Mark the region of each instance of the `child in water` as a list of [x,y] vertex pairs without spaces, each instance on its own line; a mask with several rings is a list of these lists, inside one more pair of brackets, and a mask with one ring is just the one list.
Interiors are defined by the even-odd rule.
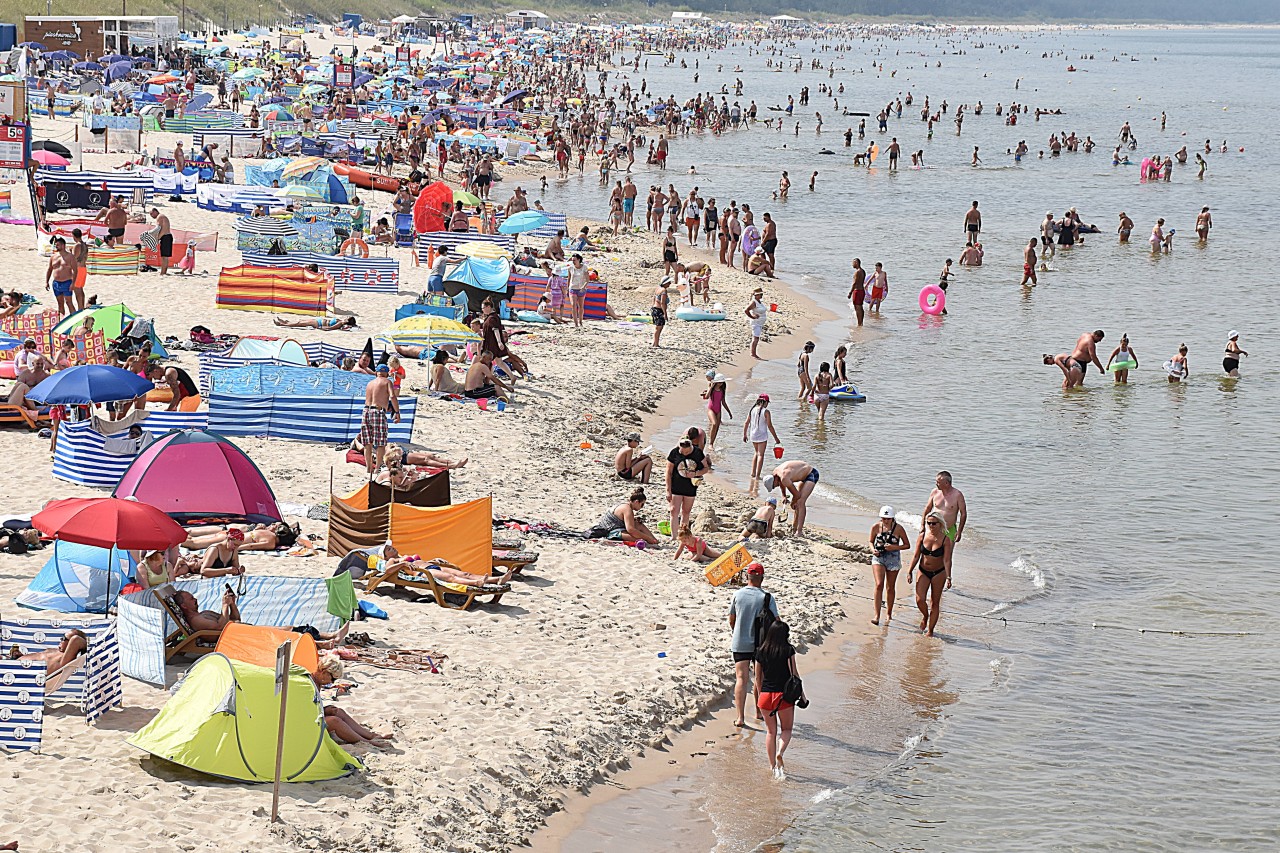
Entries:
[[[1113,352],[1108,360],[1106,367],[1109,371],[1113,364],[1132,364],[1133,369],[1139,365],[1135,352],[1131,348],[1126,333],[1120,340],[1119,344]],[[1114,372],[1114,383],[1119,384],[1127,384],[1129,367],[1117,368]]]
[[1189,378],[1189,366],[1187,356],[1189,350],[1185,343],[1180,345],[1178,352],[1166,365],[1166,369],[1168,373],[1168,381],[1171,383],[1177,383]]

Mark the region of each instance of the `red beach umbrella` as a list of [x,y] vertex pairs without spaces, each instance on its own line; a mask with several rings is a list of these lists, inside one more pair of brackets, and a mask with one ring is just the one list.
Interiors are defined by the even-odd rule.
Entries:
[[58,540],[110,549],[114,547],[127,550],[165,549],[187,539],[184,529],[159,509],[138,501],[112,497],[96,498],[71,498],[52,501],[32,519],[33,527]]

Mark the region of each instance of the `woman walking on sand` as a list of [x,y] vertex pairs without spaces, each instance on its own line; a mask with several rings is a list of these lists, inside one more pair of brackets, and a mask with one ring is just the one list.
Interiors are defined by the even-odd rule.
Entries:
[[940,602],[944,589],[951,588],[951,577],[953,541],[945,535],[946,523],[943,514],[935,509],[926,516],[925,526],[917,542],[908,573],[907,583],[912,585],[914,571],[918,567],[921,575],[915,581],[915,601],[922,615],[920,630],[932,638],[940,615]]
[[757,481],[761,478],[769,436],[772,435],[775,445],[780,445],[780,440],[773,425],[768,407],[770,400],[768,393],[761,393],[745,419],[743,434],[743,441],[752,443],[754,453],[751,468],[751,481]]
[[[755,652],[760,681],[757,707],[764,715],[767,730],[766,747],[774,780],[785,781],[785,765],[783,757],[792,737],[795,703],[785,700],[784,694],[791,678],[799,676],[795,658],[795,650],[789,641],[789,626],[781,620],[774,620],[765,637]],[[802,692],[796,701],[802,706],[807,705]]]

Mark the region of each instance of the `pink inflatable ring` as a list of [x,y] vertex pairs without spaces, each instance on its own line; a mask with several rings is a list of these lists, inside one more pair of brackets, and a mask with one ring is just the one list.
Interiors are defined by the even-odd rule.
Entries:
[[921,311],[930,315],[939,315],[945,310],[946,296],[945,292],[936,284],[930,284],[921,289],[919,296],[919,306]]

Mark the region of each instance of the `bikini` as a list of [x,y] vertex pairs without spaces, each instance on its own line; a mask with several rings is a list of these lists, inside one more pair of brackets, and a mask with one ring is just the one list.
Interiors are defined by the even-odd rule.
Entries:
[[921,554],[921,559],[920,572],[930,580],[934,577],[946,571],[945,565],[940,568],[932,570],[926,569],[923,565],[923,561],[925,557],[943,558],[945,551],[945,545],[936,549],[931,549],[924,546],[922,541],[920,548]]

